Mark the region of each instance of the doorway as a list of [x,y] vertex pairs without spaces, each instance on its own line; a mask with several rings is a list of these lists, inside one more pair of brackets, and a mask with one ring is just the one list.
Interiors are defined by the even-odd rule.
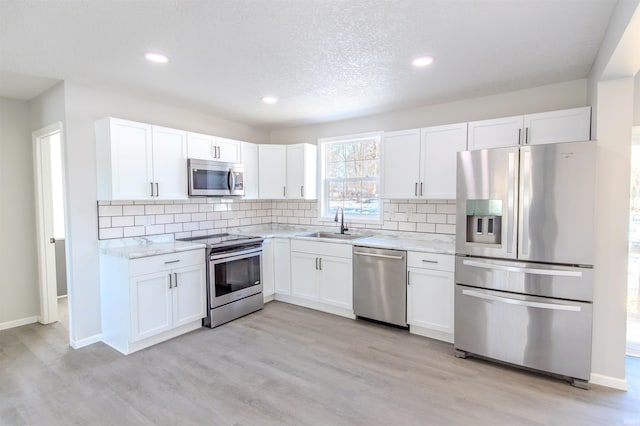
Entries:
[[640,357],[640,126],[635,126],[633,130],[632,145],[631,168],[630,220],[629,241],[629,255],[628,278],[627,301],[627,344],[626,353],[631,356]]
[[40,323],[47,324],[59,321],[68,329],[68,315],[66,266],[67,250],[65,225],[64,190],[62,144],[63,136],[62,123],[57,123],[33,133],[34,151],[34,163],[36,194],[36,216],[40,301]]

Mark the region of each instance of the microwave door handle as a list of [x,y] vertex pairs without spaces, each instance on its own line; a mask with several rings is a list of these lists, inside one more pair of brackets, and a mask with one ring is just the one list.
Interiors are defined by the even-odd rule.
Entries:
[[229,169],[228,176],[228,180],[227,178],[228,183],[229,191],[233,191],[233,190],[235,187],[235,177],[232,169]]

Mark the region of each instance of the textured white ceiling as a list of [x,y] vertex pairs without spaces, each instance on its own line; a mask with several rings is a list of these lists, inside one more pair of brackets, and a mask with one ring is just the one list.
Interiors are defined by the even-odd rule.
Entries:
[[[0,0],[0,72],[32,75],[147,96],[250,124],[272,128],[355,117],[415,106],[530,87],[586,77],[601,42],[616,0],[199,0],[116,1],[110,0]],[[142,55],[150,49],[168,54],[171,63],[158,66],[146,62]],[[412,69],[410,61],[423,53],[435,56],[437,62],[425,69]],[[276,105],[263,105],[259,99],[269,93],[281,99]],[[0,79],[0,96],[12,93],[9,80]]]

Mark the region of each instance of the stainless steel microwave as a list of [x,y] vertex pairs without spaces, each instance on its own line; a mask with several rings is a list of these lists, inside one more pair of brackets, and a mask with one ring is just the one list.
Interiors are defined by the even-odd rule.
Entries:
[[188,167],[188,192],[189,196],[240,196],[244,195],[243,165],[239,164],[193,159],[188,159],[187,163]]

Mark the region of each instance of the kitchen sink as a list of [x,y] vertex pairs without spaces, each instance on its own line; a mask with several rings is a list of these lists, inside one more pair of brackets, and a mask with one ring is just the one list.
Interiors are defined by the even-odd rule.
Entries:
[[326,232],[320,231],[322,232],[317,232],[306,234],[300,236],[309,237],[319,238],[336,239],[349,240],[366,237],[365,235],[357,234],[343,234],[330,232]]

